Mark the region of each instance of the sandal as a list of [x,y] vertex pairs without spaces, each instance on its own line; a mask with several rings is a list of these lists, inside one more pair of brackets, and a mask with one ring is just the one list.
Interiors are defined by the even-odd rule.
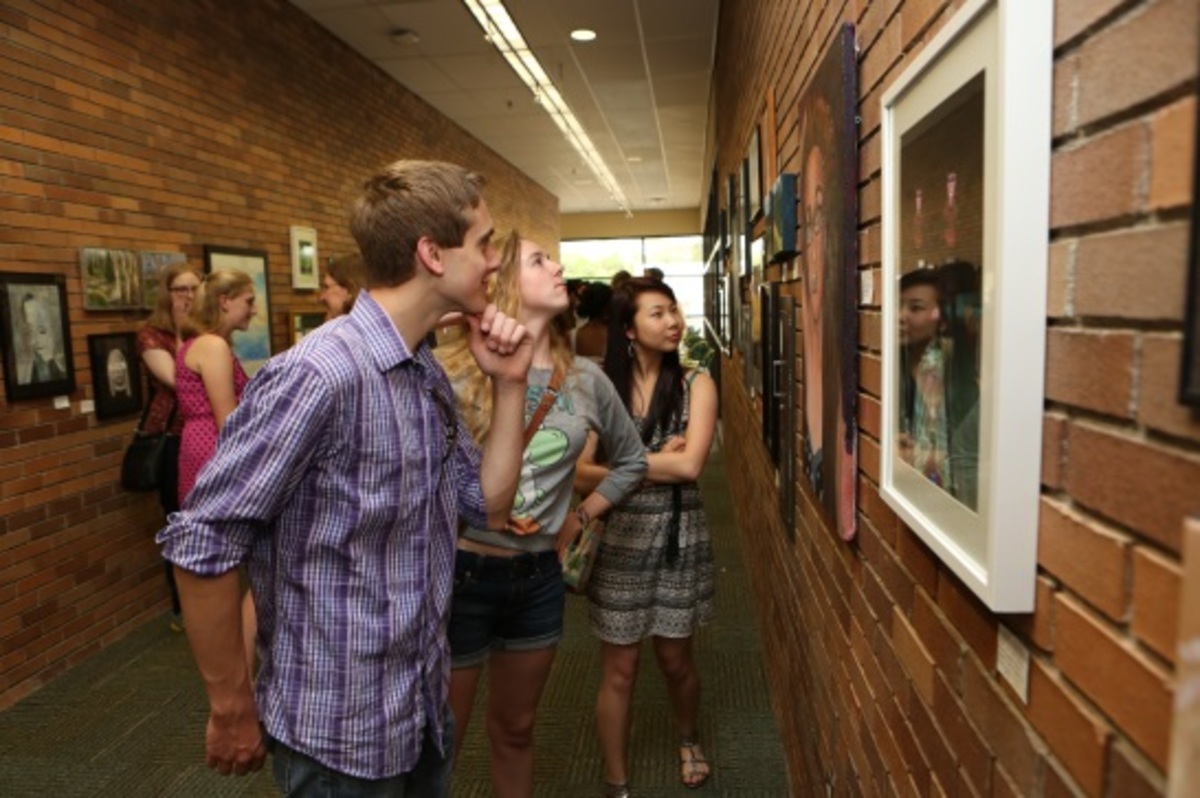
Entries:
[[631,793],[627,783],[616,784],[605,782],[604,786],[605,792],[604,791],[605,798],[631,798]]
[[696,741],[684,739],[679,742],[680,752],[681,780],[684,787],[691,789],[698,789],[706,783],[711,775],[711,769],[706,758],[699,754],[699,745]]

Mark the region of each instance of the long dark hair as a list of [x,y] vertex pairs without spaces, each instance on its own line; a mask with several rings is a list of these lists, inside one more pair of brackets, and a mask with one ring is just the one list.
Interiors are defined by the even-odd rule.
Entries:
[[[675,293],[664,282],[646,278],[630,278],[615,289],[609,313],[609,334],[604,369],[631,415],[636,360],[631,351],[631,343],[626,334],[633,326],[640,295],[657,293],[668,297],[672,304],[676,303]],[[643,442],[648,444],[657,429],[669,430],[681,420],[683,409],[683,371],[678,351],[663,353],[660,371],[643,422],[641,432]]]

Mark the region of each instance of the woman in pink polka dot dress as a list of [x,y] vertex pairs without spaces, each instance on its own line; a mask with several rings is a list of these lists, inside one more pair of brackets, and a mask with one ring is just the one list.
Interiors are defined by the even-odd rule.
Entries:
[[176,392],[179,411],[184,423],[180,444],[179,471],[179,499],[182,506],[194,486],[199,472],[215,451],[219,432],[239,401],[248,378],[232,349],[230,338],[234,330],[245,330],[256,313],[254,287],[249,275],[237,270],[216,270],[208,276],[194,301],[191,315],[183,330],[184,342],[176,354]]

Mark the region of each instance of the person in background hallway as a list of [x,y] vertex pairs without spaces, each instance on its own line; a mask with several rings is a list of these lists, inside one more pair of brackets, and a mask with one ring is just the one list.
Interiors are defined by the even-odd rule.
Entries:
[[623,283],[632,278],[632,274],[626,270],[620,270],[611,277],[610,282],[610,286],[615,290],[619,288]]
[[590,282],[584,288],[577,309],[577,315],[587,320],[574,331],[574,347],[575,353],[599,363],[603,362],[608,336],[608,318],[613,289],[604,283]]
[[[261,368],[227,422],[220,445],[185,506],[158,535],[168,558],[175,562],[190,642],[210,699],[206,762],[225,775],[260,770],[270,746],[276,783],[285,795],[448,796],[454,721],[447,711],[449,664],[445,634],[458,523],[498,529],[508,517],[520,470],[522,419],[532,349],[525,328],[487,303],[485,282],[498,266],[481,177],[453,164],[398,160],[367,180],[352,212],[351,227],[366,266],[367,282],[350,313],[326,323]],[[492,381],[492,429],[482,454],[460,421],[446,375],[423,342],[440,318],[453,310],[467,314],[471,353]],[[238,565],[246,561],[259,615],[259,674],[253,681],[241,647]]]
[[[684,327],[673,291],[662,281],[635,277],[615,293],[605,370],[639,429],[648,454],[646,482],[610,514],[588,589],[592,630],[602,642],[602,676],[595,711],[609,797],[629,797],[628,764],[632,697],[638,670],[642,640],[651,637],[660,670],[665,677],[679,735],[680,776],[684,787],[699,788],[712,772],[697,740],[701,680],[692,655],[692,639],[697,627],[710,621],[713,613],[714,579],[712,547],[697,481],[707,458],[716,427],[717,393],[713,379],[704,371],[684,369],[678,351]],[[588,453],[578,467],[577,488],[585,489],[605,474],[605,468],[588,462]]]
[[646,267],[644,270],[644,277],[661,282],[665,280],[665,275],[662,269],[658,267]]
[[[603,514],[638,484],[646,468],[639,437],[611,385],[594,363],[572,355],[563,327],[555,322],[568,303],[562,266],[551,259],[542,247],[514,232],[501,242],[501,267],[490,292],[496,306],[523,322],[533,337],[533,359],[525,405],[528,425],[545,398],[548,408],[525,447],[521,479],[507,524],[500,528],[469,524],[459,537],[449,634],[452,659],[451,704],[458,723],[455,747],[459,751],[470,718],[479,681],[486,662],[490,681],[486,723],[490,741],[493,796],[527,798],[533,794],[533,733],[538,703],[563,632],[564,592],[560,557],[588,519]],[[489,381],[459,344],[441,354],[474,437],[487,441],[495,427],[488,401]],[[570,508],[575,464],[590,432],[598,433],[613,464],[607,478],[596,485],[572,512]]]
[[[164,459],[164,473],[160,475],[159,498],[164,514],[168,515],[179,509],[178,478],[178,437],[183,431],[184,417],[178,410],[175,390],[176,376],[175,354],[182,343],[180,331],[190,312],[195,294],[201,282],[201,277],[193,266],[183,262],[168,265],[161,270],[157,304],[137,336],[137,352],[149,372],[152,395],[141,427],[144,432],[156,434],[166,431],[176,437]],[[171,601],[170,629],[179,632],[184,631],[178,592],[171,563],[164,559],[164,568]]]
[[365,283],[364,267],[361,255],[353,253],[330,261],[326,268],[318,298],[326,306],[326,319],[332,319],[350,312],[355,299]]
[[[183,342],[176,352],[175,369],[177,406],[183,421],[179,452],[178,498],[181,507],[185,504],[201,470],[213,457],[221,430],[242,396],[248,378],[232,347],[232,335],[235,330],[246,330],[256,313],[254,285],[248,274],[238,270],[217,270],[208,275],[197,291],[188,317],[183,321],[180,331]],[[254,658],[255,609],[251,593],[247,591],[243,598],[242,617],[245,656],[252,666]]]

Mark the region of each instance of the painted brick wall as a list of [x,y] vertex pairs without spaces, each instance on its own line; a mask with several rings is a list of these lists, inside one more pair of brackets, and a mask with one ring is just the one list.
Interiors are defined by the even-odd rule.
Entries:
[[352,250],[345,213],[362,178],[401,156],[460,162],[488,175],[488,203],[500,229],[514,226],[556,247],[559,219],[556,199],[282,0],[68,0],[59,4],[18,0],[0,5],[0,271],[66,275],[77,382],[70,409],[56,410],[50,399],[5,403],[0,409],[0,709],[165,609],[166,593],[153,534],[162,522],[155,497],[122,492],[116,469],[135,420],[104,421],[79,413],[79,401],[92,396],[86,335],[136,329],[143,314],[83,312],[77,250],[82,246],[180,251],[200,265],[204,243],[264,249],[268,254],[274,349],[285,347],[288,310],[317,310],[314,292],[295,292],[290,288],[289,224],[316,227],[323,257]]
[[[758,434],[760,412],[736,379],[722,381],[726,450],[749,559],[763,564],[754,583],[774,705],[785,738],[795,795],[856,795],[1023,795],[1150,796],[1165,792],[1179,605],[1181,531],[1186,517],[1200,513],[1200,416],[1176,404],[1194,139],[1198,7],[1195,0],[1057,0],[1046,390],[1036,612],[1028,615],[993,615],[905,526],[879,497],[880,296],[860,306],[860,410],[859,537],[845,545],[819,520],[813,500],[800,488],[796,540],[790,543],[775,512],[774,471]],[[775,95],[777,155],[781,170],[797,171],[795,104],[837,23],[856,22],[860,54],[860,269],[880,283],[880,96],[960,3],[937,0],[810,0],[764,3],[734,0],[722,4],[717,62],[715,158],[722,176],[740,163],[769,91]],[[996,674],[997,629],[1003,624],[1033,652],[1027,705]],[[740,354],[722,372],[741,374]],[[800,300],[797,284],[783,287]]]

